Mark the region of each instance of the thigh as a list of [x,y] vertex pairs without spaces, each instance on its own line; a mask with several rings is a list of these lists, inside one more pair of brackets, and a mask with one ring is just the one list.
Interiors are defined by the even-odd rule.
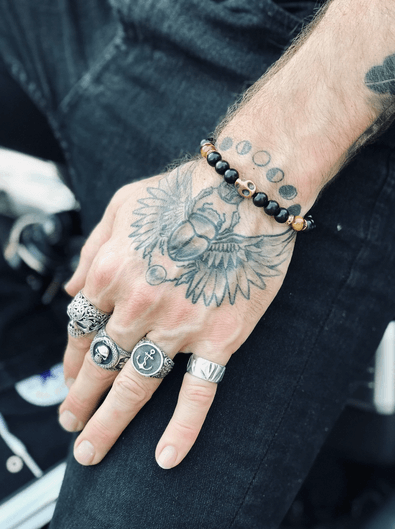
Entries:
[[65,162],[63,153],[49,125],[45,115],[41,112],[20,86],[10,75],[3,62],[0,60],[0,145],[5,148],[22,152],[29,155],[53,161],[57,163],[63,163]]
[[[347,397],[348,384],[372,354],[394,309],[387,277],[393,278],[394,253],[392,230],[394,173],[391,151],[385,146],[370,146],[321,198],[314,211],[319,228],[307,237],[301,236],[282,290],[249,339],[233,357],[197,444],[183,463],[172,471],[163,471],[154,463],[154,448],[174,409],[186,360],[181,354],[173,371],[99,466],[88,468],[70,462],[52,525],[53,529],[91,528],[244,528],[276,528]],[[41,71],[42,59],[29,55],[31,49],[38,53],[37,36],[26,39],[28,44],[19,52],[24,30],[18,30],[18,43],[12,43],[3,21],[0,36],[15,78],[34,79],[29,89],[48,114],[63,143],[82,210],[85,231],[94,226],[115,189],[135,178],[156,173],[172,159],[194,149],[245,86],[254,80],[278,57],[298,21],[270,2],[150,2],[112,1],[118,12],[117,37],[109,36],[114,27],[110,25],[105,47],[98,43],[99,57],[85,63],[83,55],[67,62],[66,42],[85,42],[75,37],[73,24],[57,22],[50,34],[62,56],[45,48],[46,70]],[[8,17],[15,14],[14,5],[31,10],[33,3],[20,1],[13,3],[2,1]],[[35,13],[59,14],[50,2],[41,2]],[[74,2],[58,2],[54,5],[74,6],[80,20],[87,20]]]
[[164,471],[157,466],[154,457],[155,446],[172,414],[186,364],[185,355],[178,355],[175,369],[164,381],[154,396],[125,431],[104,461],[95,467],[81,467],[71,457],[52,526],[53,529],[70,529],[85,526],[97,529],[130,527],[186,529],[197,528],[268,529],[277,527],[304,478],[314,458],[344,405],[350,382],[356,378],[374,352],[388,321],[394,316],[394,276],[395,252],[392,221],[395,190],[394,156],[388,147],[375,145],[366,149],[326,192],[314,208],[318,229],[308,235],[299,237],[293,259],[282,289],[248,340],[231,359],[211,410],[196,444],[185,460],[175,469]]

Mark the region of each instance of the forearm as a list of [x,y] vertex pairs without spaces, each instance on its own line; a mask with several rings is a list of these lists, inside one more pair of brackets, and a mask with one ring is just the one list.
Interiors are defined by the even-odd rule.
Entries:
[[[291,202],[301,204],[303,214],[311,207],[320,191],[340,169],[361,145],[374,135],[382,131],[395,115],[395,81],[389,81],[395,77],[395,61],[390,58],[395,52],[395,6],[392,0],[333,0],[305,33],[273,68],[253,86],[236,112],[230,115],[219,131],[218,146],[227,136],[235,145],[247,140],[252,144],[251,156],[243,156],[234,149],[229,150],[228,160],[257,182],[257,186],[275,194],[274,198],[287,207]],[[254,163],[254,153],[263,150],[269,154],[271,160],[265,165]],[[285,185],[293,186],[297,195],[291,199],[281,195],[280,188]],[[273,179],[275,167],[284,172]],[[282,181],[273,181],[282,176]]]

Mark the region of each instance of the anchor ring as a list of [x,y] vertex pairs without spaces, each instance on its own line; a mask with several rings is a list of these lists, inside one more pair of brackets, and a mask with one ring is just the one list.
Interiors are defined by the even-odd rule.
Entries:
[[135,346],[131,354],[130,360],[135,370],[142,376],[154,378],[163,378],[174,368],[174,362],[153,342],[146,338],[142,338]]

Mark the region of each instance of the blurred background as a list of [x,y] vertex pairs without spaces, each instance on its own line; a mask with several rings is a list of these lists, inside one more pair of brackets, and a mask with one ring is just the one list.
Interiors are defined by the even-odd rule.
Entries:
[[2,346],[0,350],[0,527],[24,529],[45,527],[52,516],[65,468],[65,460],[72,436],[61,429],[57,421],[57,408],[67,394],[61,361],[66,340],[67,309],[68,297],[61,288],[77,265],[82,238],[79,232],[78,206],[73,195],[63,182],[59,165],[4,149],[0,149],[0,342]]

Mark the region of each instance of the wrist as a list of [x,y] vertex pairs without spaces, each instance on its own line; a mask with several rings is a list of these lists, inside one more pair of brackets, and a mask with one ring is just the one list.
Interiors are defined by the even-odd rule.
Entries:
[[275,139],[274,134],[260,135],[253,130],[248,130],[238,119],[233,121],[225,128],[221,132],[216,142],[216,147],[218,151],[231,167],[237,170],[242,180],[250,180],[256,185],[256,191],[266,193],[270,200],[275,200],[280,206],[289,210],[290,214],[304,216],[313,205],[323,185],[322,180],[322,173],[318,175],[319,164],[315,163],[317,156],[303,156],[300,149],[286,137]]

